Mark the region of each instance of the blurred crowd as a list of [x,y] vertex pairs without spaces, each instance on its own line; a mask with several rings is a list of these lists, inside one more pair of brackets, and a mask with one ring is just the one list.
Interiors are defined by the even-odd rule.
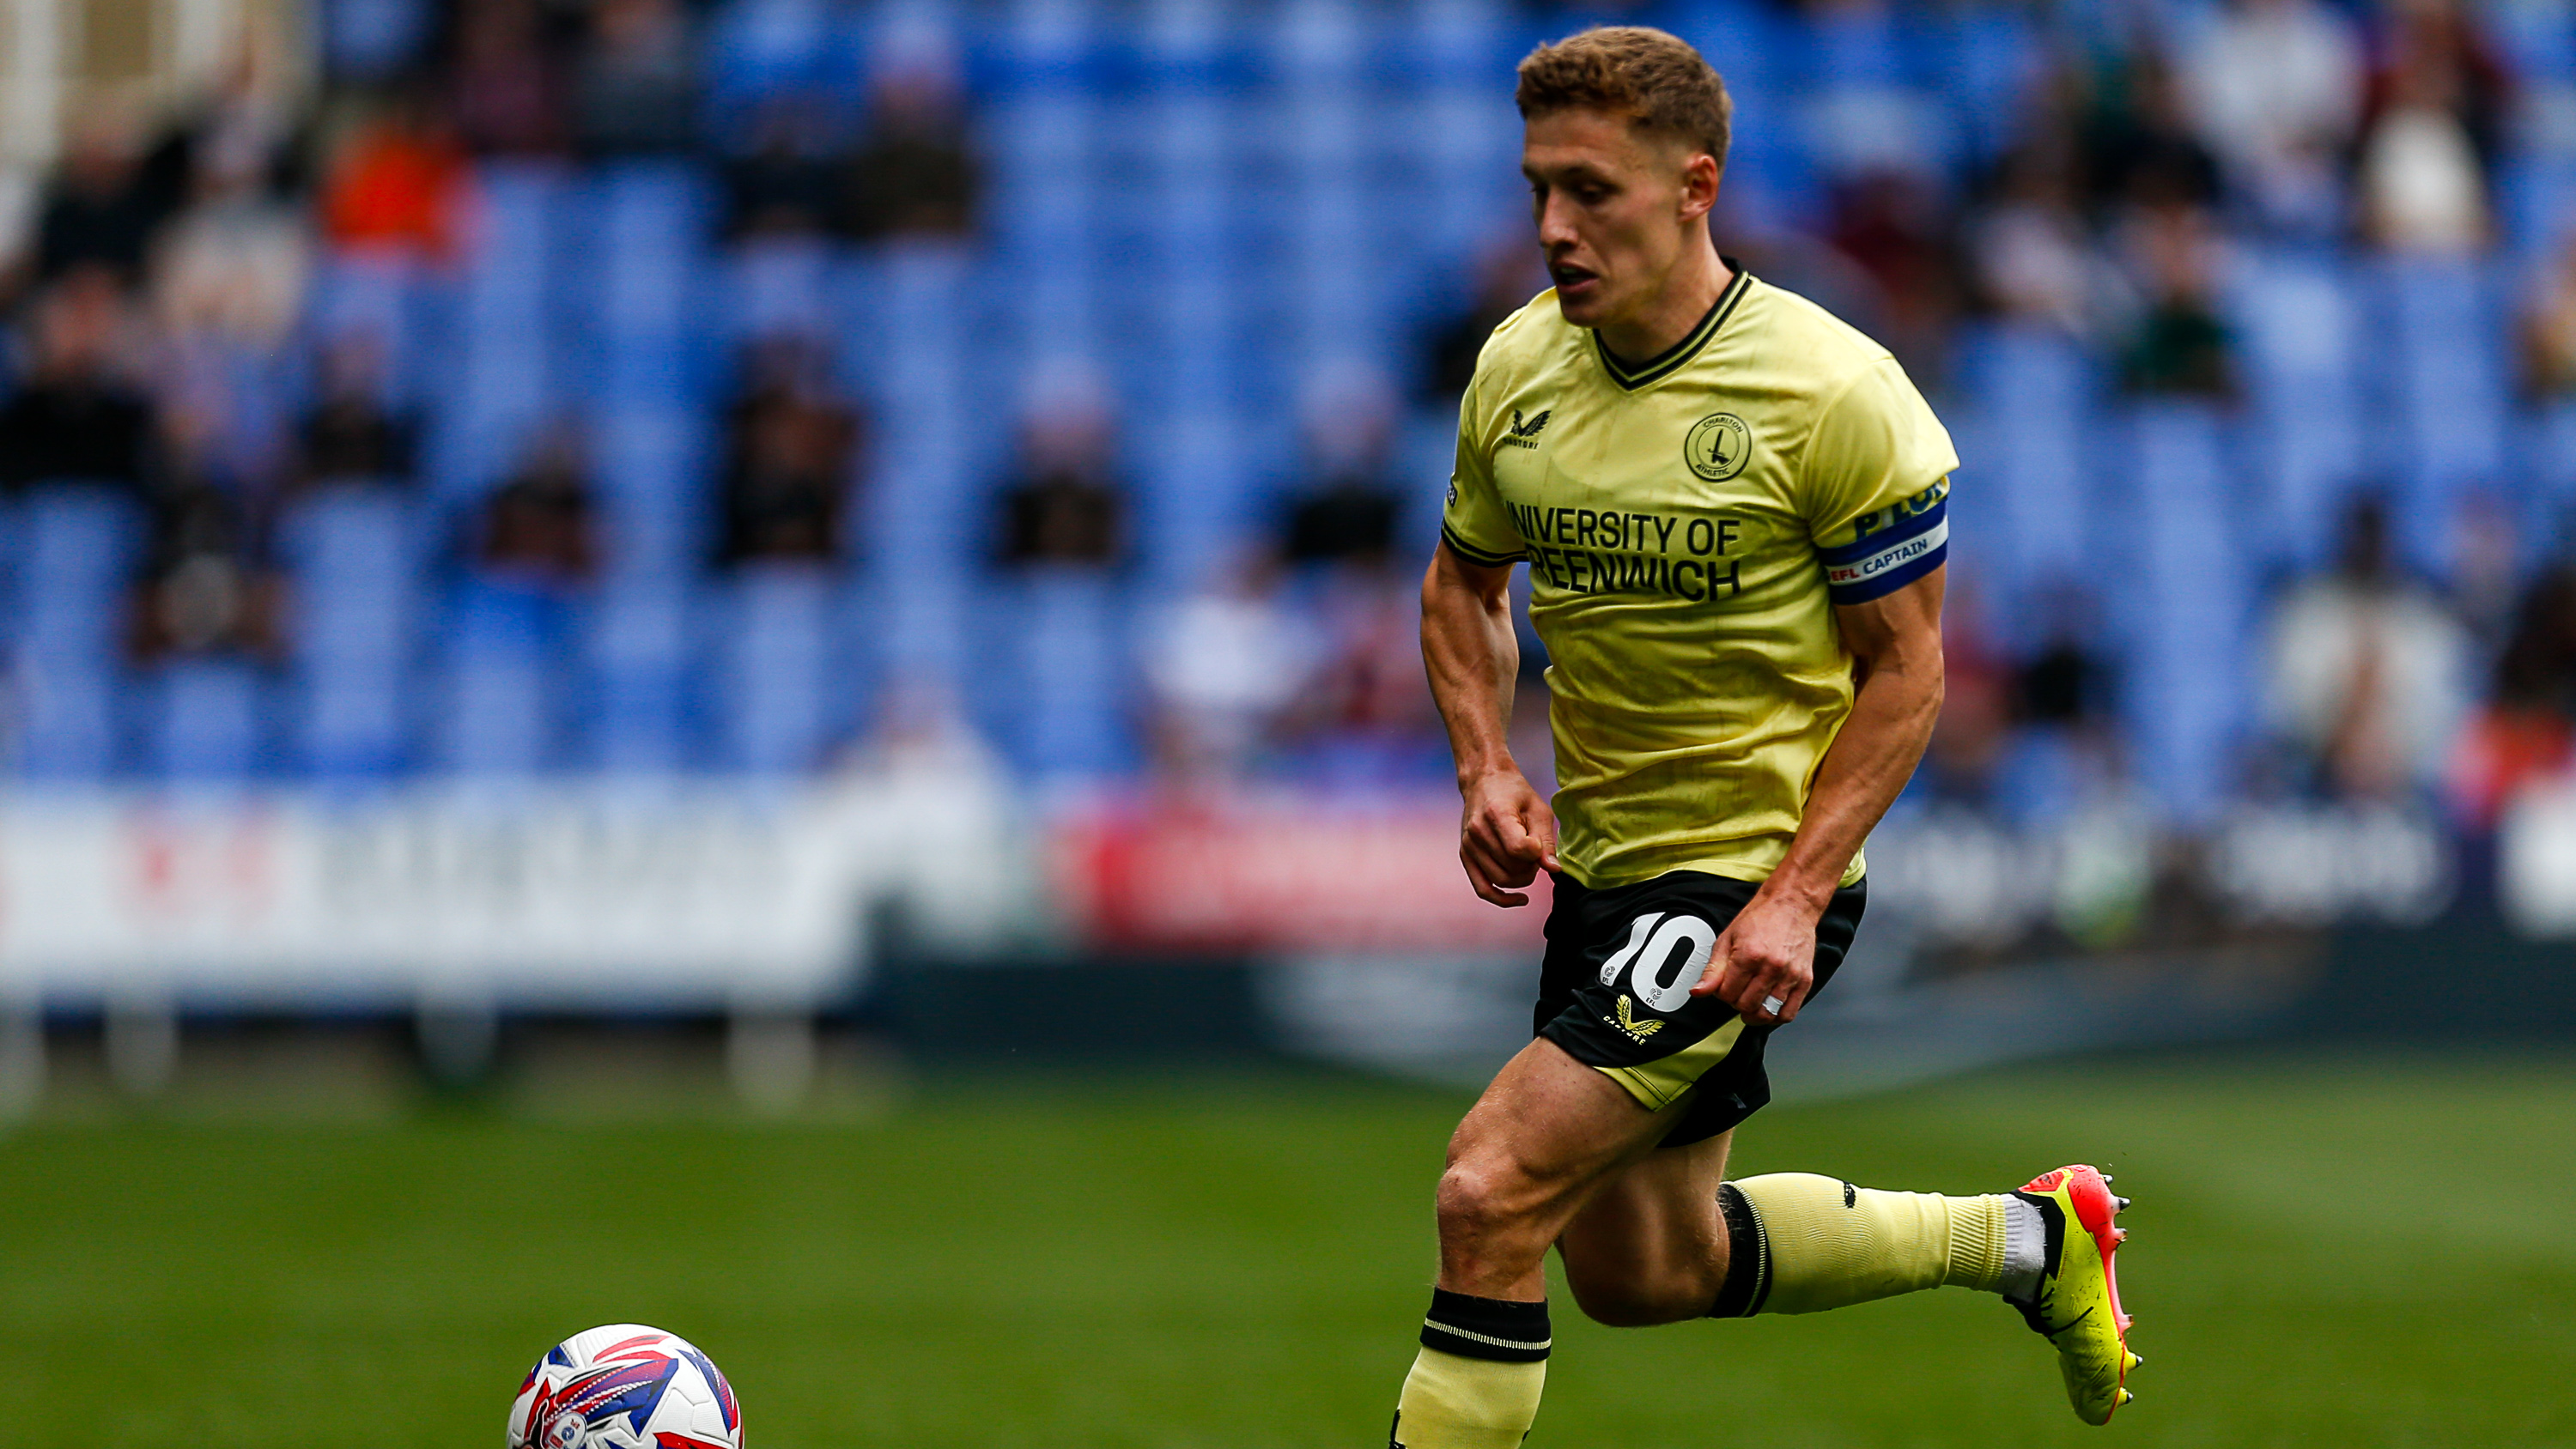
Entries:
[[[1413,585],[1431,532],[1456,397],[1489,327],[1545,283],[1510,205],[1508,62],[1530,40],[1600,17],[1660,22],[1701,43],[1739,90],[1739,144],[1718,223],[1723,248],[1886,340],[1956,424],[1964,454],[1947,713],[1913,800],[2046,825],[2119,793],[2192,817],[2191,798],[2394,803],[2485,832],[2522,787],[2569,771],[2576,718],[2576,428],[2576,19],[2553,0],[2239,0],[1991,5],[1819,0],[1469,13],[1492,196],[1367,348],[1306,348],[1235,410],[1273,417],[1251,482],[1209,513],[1223,546],[1176,554],[1152,542],[1175,504],[1155,408],[1126,358],[999,346],[1028,376],[925,378],[902,320],[853,327],[812,310],[794,277],[855,267],[863,312],[875,277],[977,277],[969,333],[1047,287],[1044,250],[996,248],[995,233],[1055,195],[993,125],[996,26],[1021,38],[1062,18],[934,13],[837,69],[753,58],[829,56],[835,9],[790,0],[337,0],[322,10],[321,84],[309,93],[252,69],[171,111],[86,98],[4,255],[0,454],[14,600],[6,730],[24,775],[228,779],[595,767],[815,769],[885,727],[987,737],[1028,773],[1365,786],[1437,783],[1448,770],[1414,646]],[[635,271],[608,197],[597,256],[558,238],[523,298],[487,260],[513,198],[584,177],[681,177],[698,201],[670,212],[707,270]],[[938,667],[871,645],[934,595],[880,550],[948,516],[948,596],[1009,601]],[[2161,484],[2129,430],[2213,440],[2203,521],[2227,562],[2151,565]],[[569,368],[610,381],[513,412],[510,322],[590,310],[596,352],[528,343],[530,378]],[[680,417],[664,514],[607,475],[638,454],[632,394]],[[2496,379],[2491,409],[2442,418],[2445,376],[2413,377],[2392,356],[2445,336]],[[935,507],[879,497],[943,406],[965,438]],[[453,379],[420,340],[429,313],[496,334]],[[651,691],[617,670],[643,654],[703,664],[710,695]],[[654,310],[731,315],[709,348],[653,351]],[[1160,194],[1085,180],[1089,225],[1115,236]],[[717,622],[654,645],[657,590]],[[1068,81],[1115,119],[1124,83],[1111,65]],[[2471,437],[2428,491],[2425,435]],[[2405,296],[2470,299],[2458,316],[2403,321]],[[621,723],[659,711],[663,745],[619,747]],[[1214,43],[1208,87],[1258,88]],[[1036,94],[1062,78],[1023,57],[1008,82]],[[1534,639],[1522,731],[1544,728]],[[2157,745],[2167,701],[2201,733]],[[2279,327],[2324,280],[2337,306]],[[2232,598],[2203,624],[2178,601]],[[371,589],[370,558],[409,582]]]

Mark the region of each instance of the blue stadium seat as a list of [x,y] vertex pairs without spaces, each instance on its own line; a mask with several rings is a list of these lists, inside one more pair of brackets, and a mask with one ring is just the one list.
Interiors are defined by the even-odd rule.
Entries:
[[89,782],[106,778],[116,769],[119,753],[122,671],[114,661],[86,651],[73,652],[22,645],[17,652],[10,684],[17,715],[17,762],[20,773],[32,781]]
[[1041,779],[1101,777],[1131,766],[1135,757],[1127,726],[1127,644],[1118,591],[1112,580],[1092,570],[1037,571],[1019,582],[1011,637],[1012,654],[1004,663],[1014,673],[1018,703],[1008,744],[1022,767]]
[[464,497],[482,493],[515,463],[537,428],[561,406],[564,395],[557,378],[555,322],[561,291],[578,273],[559,265],[559,251],[567,245],[567,180],[556,168],[497,160],[483,165],[478,176],[478,223],[469,243],[457,299],[455,376],[440,392],[443,436],[430,474],[442,495]]
[[730,297],[728,330],[736,340],[784,335],[830,335],[838,330],[839,260],[832,245],[820,238],[794,236],[756,239],[737,247],[726,264]]
[[292,578],[296,611],[291,640],[298,682],[290,715],[291,752],[307,769],[325,777],[375,777],[398,769],[407,756],[413,664],[420,627],[419,572],[425,547],[416,501],[391,487],[337,487],[299,501],[280,524],[280,552]]
[[595,694],[586,757],[607,771],[631,774],[664,774],[696,763],[690,746],[693,591],[684,578],[612,582],[590,614],[587,644]]
[[2371,459],[2364,446],[2366,430],[2360,383],[2354,363],[2363,332],[2348,271],[2327,257],[2283,251],[2250,255],[2227,301],[2240,339],[2254,465],[2262,484],[2249,533],[2255,559],[2303,572],[2323,565],[2331,552],[2342,502],[2354,484],[2389,477],[2392,459]]
[[2095,421],[2094,394],[2097,385],[2090,362],[2072,338],[2042,327],[2006,323],[1983,336],[1969,354],[1989,456],[1965,460],[1974,471],[1968,487],[1991,494],[1990,516],[2002,534],[1989,557],[2005,572],[2008,594],[2085,575],[2092,475],[2087,460],[2088,427]]
[[2242,490],[2230,467],[2235,454],[2226,419],[2210,403],[2153,399],[2133,405],[2124,419],[2120,497],[2106,509],[2096,542],[2103,558],[2120,560],[2129,576],[2110,585],[2133,663],[2124,680],[2122,705],[2136,749],[2136,773],[2148,793],[2178,824],[2205,825],[2220,807],[2234,782],[2235,750],[2249,715],[2248,632],[2252,580],[2231,524]]
[[449,771],[471,775],[525,775],[558,763],[559,712],[564,691],[560,648],[566,625],[566,605],[551,592],[499,579],[476,577],[461,582],[452,599],[447,629],[449,643],[434,727],[438,759]]
[[150,773],[159,779],[188,783],[240,783],[252,777],[265,764],[271,709],[269,683],[257,665],[235,659],[182,659],[151,670],[146,693],[145,762]]
[[10,626],[15,653],[13,692],[17,699],[19,767],[31,778],[61,780],[99,779],[117,769],[122,752],[123,647],[131,578],[143,524],[141,508],[126,492],[99,486],[62,482],[34,489],[15,506],[15,603]]
[[718,9],[706,30],[705,51],[710,87],[719,106],[821,84],[841,43],[834,7],[817,0],[732,0]]
[[425,285],[419,264],[406,257],[337,254],[328,256],[316,267],[307,307],[311,328],[319,337],[365,336],[382,347],[389,388],[396,396],[413,397],[439,391],[424,335]]
[[799,773],[817,769],[838,732],[837,682],[849,678],[838,633],[840,584],[832,571],[804,566],[750,566],[731,582],[717,637],[713,703],[721,765],[757,774]]
[[662,578],[694,568],[706,550],[711,439],[707,436],[707,420],[697,411],[638,405],[605,410],[593,423],[593,470],[603,517],[606,567],[616,574]]
[[2448,566],[2447,543],[2460,499],[2472,489],[2501,482],[2509,396],[2502,363],[2509,352],[2494,276],[2479,261],[2412,258],[2384,263],[2377,292],[2389,328],[2384,347],[2373,349],[2386,371],[2389,425],[2372,433],[2365,446],[2395,489],[2395,537],[2414,565],[2436,573]]
[[695,165],[673,161],[625,161],[606,166],[593,178],[590,200],[596,263],[586,281],[596,299],[592,327],[594,397],[615,406],[668,406],[694,403],[695,365],[708,318],[704,243],[713,222],[714,200],[707,176]]

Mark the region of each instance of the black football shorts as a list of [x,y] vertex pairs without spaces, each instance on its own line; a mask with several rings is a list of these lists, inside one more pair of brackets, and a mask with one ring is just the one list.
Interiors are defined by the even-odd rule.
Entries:
[[[1718,937],[1754,894],[1756,884],[1685,869],[1623,887],[1593,890],[1559,874],[1549,921],[1533,1030],[1617,1082],[1650,1112],[1690,1099],[1662,1146],[1688,1145],[1731,1129],[1768,1102],[1770,1094],[1763,1061],[1765,1043],[1779,1023],[1747,1022],[1718,996],[1690,997]],[[1863,913],[1866,881],[1837,890],[1819,924],[1810,1003],[1842,963]]]

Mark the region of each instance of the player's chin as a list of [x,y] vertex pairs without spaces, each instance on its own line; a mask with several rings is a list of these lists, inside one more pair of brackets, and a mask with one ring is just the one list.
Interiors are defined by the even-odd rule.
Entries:
[[1604,279],[1595,274],[1574,272],[1557,272],[1552,274],[1561,313],[1567,322],[1579,327],[1595,326],[1605,315],[1606,285]]

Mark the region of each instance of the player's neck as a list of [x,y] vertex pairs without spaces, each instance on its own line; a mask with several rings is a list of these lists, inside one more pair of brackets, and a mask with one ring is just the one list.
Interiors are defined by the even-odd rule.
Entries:
[[1622,363],[1650,361],[1686,338],[1709,312],[1732,279],[1732,272],[1704,236],[1696,247],[1686,251],[1656,295],[1630,317],[1603,325],[1597,330],[1601,344]]

